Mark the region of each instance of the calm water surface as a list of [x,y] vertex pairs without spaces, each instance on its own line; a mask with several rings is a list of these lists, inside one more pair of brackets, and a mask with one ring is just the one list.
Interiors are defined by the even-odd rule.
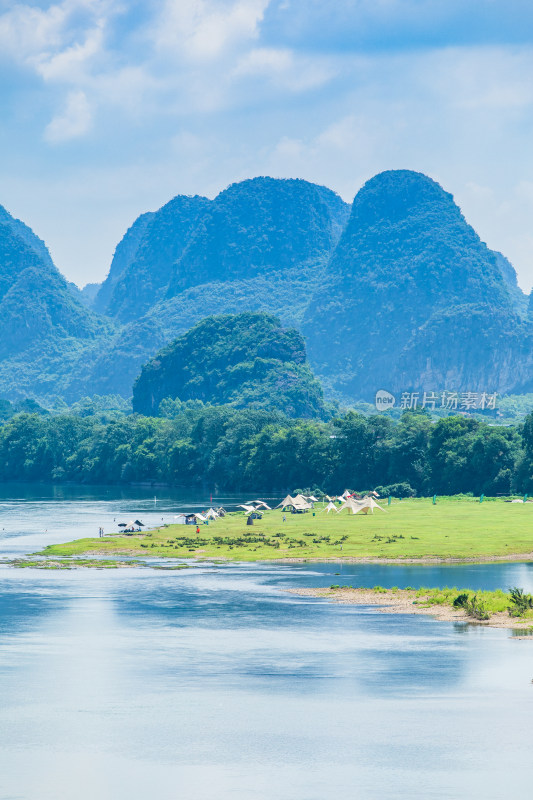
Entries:
[[[453,585],[484,589],[519,585],[533,592],[533,564],[424,567],[248,564],[223,566],[201,565],[178,573],[143,570],[48,572],[0,567],[0,800],[142,800],[146,798],[196,800],[322,800],[326,798],[499,798],[530,795],[533,695],[533,642],[514,639],[508,632],[440,622],[424,617],[379,614],[375,609],[335,606],[321,600],[294,597],[283,592],[284,588],[342,583],[358,585]],[[50,542],[94,534],[100,525],[110,531],[121,515],[142,517],[145,522],[170,521],[178,509],[192,505],[177,495],[153,499],[153,492],[64,491],[7,487],[0,491],[0,556],[30,552]],[[224,505],[247,498],[223,498]],[[204,507],[206,498],[192,498]]]

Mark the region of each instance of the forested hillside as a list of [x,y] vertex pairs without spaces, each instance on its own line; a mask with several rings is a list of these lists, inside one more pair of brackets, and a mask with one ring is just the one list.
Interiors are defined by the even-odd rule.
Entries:
[[528,382],[533,358],[532,328],[519,313],[516,286],[512,286],[509,262],[487,248],[464,218],[452,197],[427,176],[409,171],[389,171],[370,179],[355,197],[349,222],[330,261],[324,288],[320,287],[307,310],[303,326],[311,362],[344,396],[372,399],[377,389],[385,388],[397,393],[408,390],[509,391],[519,382]]
[[69,402],[86,395],[118,393],[128,399],[143,363],[209,315],[266,311],[305,334],[310,365],[324,383],[327,395],[349,405],[359,400],[372,401],[377,388],[395,391],[439,391],[524,392],[533,389],[533,315],[511,265],[503,255],[490,251],[463,217],[452,197],[427,176],[404,170],[378,174],[359,191],[351,209],[331,190],[305,181],[257,178],[234,184],[214,198],[177,196],[158,211],[140,215],[118,244],[107,279],[100,287],[92,285],[82,292],[66,282],[54,266],[44,243],[26,226],[0,207],[0,398],[63,398]]
[[23,397],[29,394],[42,395],[61,393],[71,381],[70,369],[76,370],[81,358],[86,361],[112,336],[115,326],[108,320],[100,318],[75,297],[66,281],[53,264],[44,243],[26,226],[0,207],[0,396]]
[[239,408],[255,408],[278,409],[290,417],[319,417],[325,415],[321,385],[313,376],[307,362],[303,337],[294,329],[283,328],[277,318],[264,313],[244,313],[239,315],[220,315],[207,318],[159,352],[144,366],[133,388],[133,411],[148,415],[157,415],[162,401],[166,399],[183,401],[198,400],[218,405],[227,404]]

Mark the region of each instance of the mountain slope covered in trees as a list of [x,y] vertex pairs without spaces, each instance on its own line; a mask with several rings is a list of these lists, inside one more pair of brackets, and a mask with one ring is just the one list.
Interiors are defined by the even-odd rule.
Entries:
[[[448,193],[427,176],[409,171],[389,171],[372,178],[355,197],[349,222],[329,263],[326,290],[319,290],[307,309],[303,326],[312,363],[345,396],[371,399],[381,387],[396,392],[411,390],[508,391],[520,380],[527,379],[532,361],[531,327],[517,309],[516,292],[510,284],[509,263],[482,243]],[[508,274],[504,279],[501,261]]]
[[87,362],[89,353],[97,351],[113,333],[114,325],[109,321],[100,318],[75,297],[68,283],[55,267],[44,244],[29,228],[0,207],[0,394],[4,396],[21,397],[29,394],[42,395],[61,392],[71,380],[69,372],[83,361]]
[[245,313],[237,315],[219,315],[205,319],[154,356],[143,368],[133,388],[133,411],[147,415],[157,415],[162,401],[166,399],[183,401],[198,400],[218,405],[227,404],[239,408],[260,408],[281,410],[290,417],[312,417],[323,416],[325,412],[321,386],[312,374],[307,363],[303,337],[294,329],[283,328],[277,318],[264,313]]
[[9,398],[60,396],[71,402],[84,395],[119,393],[128,398],[141,368],[157,351],[210,315],[266,311],[305,334],[309,361],[331,394],[348,402],[373,399],[376,390],[407,391],[527,391],[533,389],[533,312],[517,284],[515,271],[505,257],[488,249],[465,220],[452,197],[428,177],[405,169],[378,174],[358,192],[351,210],[332,190],[305,181],[257,178],[234,184],[214,198],[177,196],[158,211],[145,213],[134,222],[116,249],[107,281],[82,292],[65,281],[53,264],[45,245],[29,228],[0,207],[0,395]]

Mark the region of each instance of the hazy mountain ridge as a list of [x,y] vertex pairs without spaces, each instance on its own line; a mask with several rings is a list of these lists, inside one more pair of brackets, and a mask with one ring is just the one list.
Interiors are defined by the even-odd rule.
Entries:
[[230,186],[214,199],[178,196],[157,211],[144,214],[133,223],[117,246],[108,277],[99,288],[92,307],[107,312],[105,317],[88,309],[95,286],[83,293],[69,285],[56,269],[43,242],[28,227],[0,208],[0,397],[62,395],[70,402],[83,395],[119,393],[128,398],[141,366],[170,341],[211,314],[269,311],[307,335],[309,361],[335,394],[350,400],[371,399],[376,389],[529,390],[533,341],[528,299],[517,286],[515,270],[503,255],[489,250],[465,220],[450,194],[424,175],[401,169],[379,174],[358,192],[351,209],[333,191],[301,180],[252,179]]
[[95,306],[108,315],[125,322],[138,318],[166,296],[176,265],[197,225],[211,202],[206,198],[198,196],[177,196],[156,212],[139,218],[129,230],[117,249],[109,275],[98,294]]
[[[406,170],[382,173],[366,183],[355,198],[350,219],[329,264],[330,294],[318,293],[307,310],[303,328],[307,337],[310,360],[320,374],[326,375],[343,394],[371,399],[378,388],[389,388],[393,391],[447,389],[509,391],[519,376],[524,376],[529,370],[531,333],[517,310],[516,298],[502,272],[499,256],[488,249],[464,218],[450,194],[424,175]],[[520,341],[528,342],[526,362],[514,363],[514,356],[525,351]]]

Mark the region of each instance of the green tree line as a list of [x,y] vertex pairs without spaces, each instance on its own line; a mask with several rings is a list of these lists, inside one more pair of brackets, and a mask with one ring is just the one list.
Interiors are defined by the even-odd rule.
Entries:
[[106,420],[97,415],[56,414],[18,413],[0,426],[0,480],[100,483],[159,482],[188,487],[206,485],[226,490],[291,490],[298,486],[320,487],[324,492],[337,493],[348,487],[361,490],[380,487],[389,492],[391,484],[405,484],[399,492],[421,495],[467,493],[492,495],[533,491],[533,413],[519,426],[495,426],[469,417],[453,416],[434,421],[427,414],[407,412],[397,421],[381,415],[365,416],[352,411],[327,421],[291,420],[278,411],[239,409],[226,406],[205,406],[196,400],[184,404],[174,400],[161,408],[168,416],[156,418],[125,414]]

